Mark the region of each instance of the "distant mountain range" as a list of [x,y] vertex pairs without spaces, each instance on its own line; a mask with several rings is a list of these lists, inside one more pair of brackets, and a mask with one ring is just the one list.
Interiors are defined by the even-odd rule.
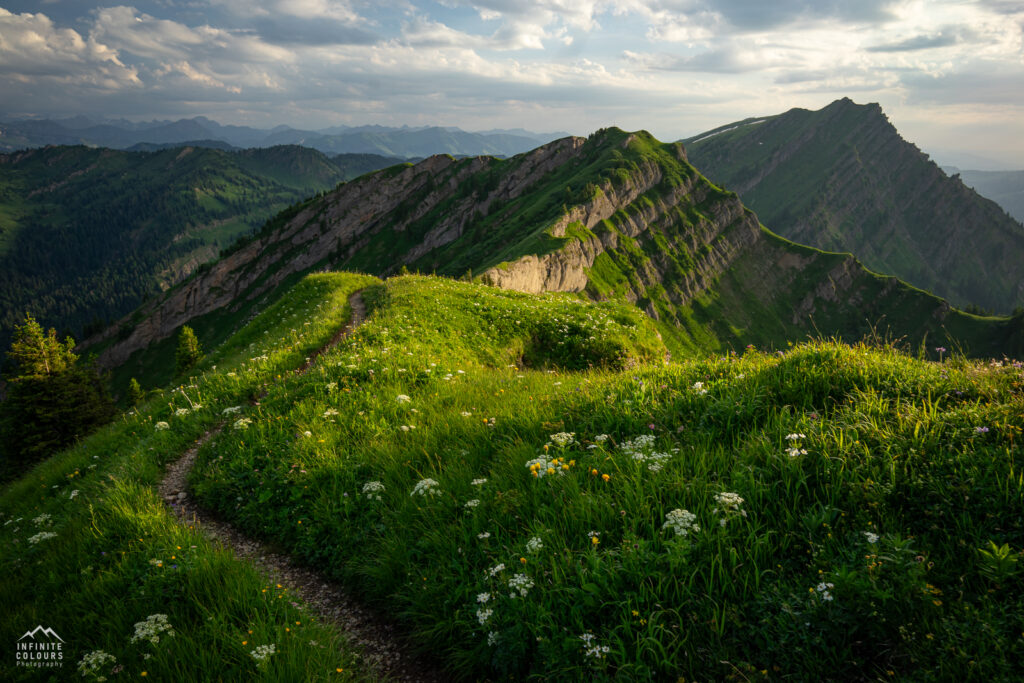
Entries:
[[434,154],[445,153],[457,156],[480,155],[508,156],[527,151],[539,145],[567,135],[567,133],[533,133],[522,129],[508,130],[498,129],[473,133],[450,127],[431,127],[337,126],[320,130],[303,130],[282,126],[267,130],[245,126],[223,125],[204,117],[144,123],[115,120],[98,121],[82,116],[60,120],[38,119],[9,120],[0,122],[0,151],[12,151],[49,145],[82,145],[120,149],[152,149],[156,146],[188,144],[222,149],[264,147],[286,144],[303,145],[331,155],[345,153],[377,154],[402,158],[420,158]]
[[877,104],[859,105],[843,98],[816,112],[797,108],[780,115],[750,119],[722,126],[684,141],[691,161],[714,183],[737,192],[768,228],[787,238],[826,250],[852,253],[875,272],[893,275],[942,296],[958,306],[970,305],[1005,313],[1024,303],[1024,227],[1001,207],[945,173],[915,146],[903,140]]

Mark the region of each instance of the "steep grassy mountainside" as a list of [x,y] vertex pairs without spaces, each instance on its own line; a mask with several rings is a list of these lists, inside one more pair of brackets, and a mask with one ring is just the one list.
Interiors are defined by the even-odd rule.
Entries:
[[57,147],[0,156],[0,348],[7,348],[12,327],[30,311],[44,324],[79,335],[85,327],[117,319],[135,309],[145,299],[182,280],[202,264],[218,258],[219,252],[284,208],[311,195],[335,187],[338,182],[395,162],[386,158],[363,155],[330,159],[318,152],[295,146],[231,152],[190,147],[135,153],[77,147]]
[[[0,491],[0,642],[13,642],[40,623],[63,637],[63,669],[31,669],[0,659],[0,680],[31,681],[107,676],[180,681],[288,681],[367,680],[366,660],[306,608],[289,587],[212,545],[193,525],[178,524],[155,490],[163,465],[197,447],[188,495],[232,525],[347,587],[371,613],[387,614],[407,638],[394,646],[432,653],[453,681],[1020,680],[1024,658],[1024,505],[1020,442],[1024,428],[1024,367],[1020,363],[916,360],[885,346],[802,343],[777,353],[754,350],[669,361],[651,318],[620,302],[589,302],[565,293],[529,294],[431,276],[373,277],[317,272],[294,285],[209,357],[184,384],[159,396]],[[332,350],[315,355],[344,319],[346,295],[360,287],[369,313],[364,323]],[[311,357],[308,372],[290,372]]]
[[[955,339],[974,355],[1013,353],[1022,344],[1021,319],[983,319],[954,311],[945,302],[895,280],[868,273],[852,256],[826,253],[792,244],[763,229],[735,194],[715,187],[688,163],[682,145],[660,143],[648,134],[608,129],[585,139],[568,137],[511,159],[432,157],[416,165],[390,168],[361,178],[278,216],[253,240],[109,331],[101,362],[117,367],[150,344],[170,339],[183,323],[196,320],[211,343],[231,332],[224,320],[243,319],[252,303],[291,278],[315,268],[332,267],[389,275],[404,265],[411,269],[457,276],[472,274],[482,282],[528,292],[563,291],[631,301],[655,319],[672,351],[723,350],[752,344],[781,346],[815,332],[857,340],[874,326],[918,344],[927,336],[929,345],[952,347]],[[139,355],[128,368],[154,365]]]
[[1024,171],[985,171],[954,169],[950,169],[950,174],[957,174],[965,185],[972,188],[982,195],[992,200],[1001,206],[1017,221],[1024,222]]
[[831,251],[852,252],[870,269],[898,277],[963,306],[970,304],[1005,313],[1024,303],[1024,227],[994,203],[946,175],[917,148],[903,140],[876,104],[858,105],[844,98],[816,112],[795,109],[781,115],[734,123],[685,141],[691,161],[714,182],[735,191],[772,231],[795,241]]

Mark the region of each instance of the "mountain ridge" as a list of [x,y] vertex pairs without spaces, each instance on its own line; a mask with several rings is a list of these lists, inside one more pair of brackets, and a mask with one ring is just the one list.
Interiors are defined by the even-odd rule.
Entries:
[[803,337],[811,330],[857,340],[883,318],[895,334],[952,345],[955,337],[968,341],[972,353],[998,355],[1020,343],[1019,320],[977,318],[898,280],[869,272],[851,255],[825,252],[792,243],[766,230],[735,194],[712,185],[689,163],[683,145],[660,143],[648,134],[605,129],[587,138],[565,138],[511,159],[431,157],[418,164],[393,167],[364,176],[278,216],[260,234],[109,333],[99,361],[108,366],[124,365],[135,352],[172,335],[181,325],[203,316],[242,316],[277,287],[314,269],[341,269],[388,275],[403,268],[474,279],[497,286],[532,291],[569,291],[595,299],[626,299],[648,313],[676,351],[723,350],[747,344],[776,345]]
[[[874,271],[893,274],[910,283],[931,290],[960,306],[973,304],[1005,313],[1024,302],[1024,274],[1018,266],[1024,259],[1024,226],[1008,217],[1001,207],[947,176],[915,146],[901,138],[878,104],[857,105],[845,97],[816,112],[801,109],[724,126],[686,140],[691,158],[712,180],[737,191],[770,229],[788,238],[827,250],[853,252]],[[973,248],[974,243],[984,245],[984,253]]]

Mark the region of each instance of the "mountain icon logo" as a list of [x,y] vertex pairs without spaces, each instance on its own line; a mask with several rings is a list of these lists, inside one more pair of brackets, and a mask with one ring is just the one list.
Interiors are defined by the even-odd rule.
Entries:
[[64,640],[51,628],[45,628],[38,624],[35,629],[26,632],[19,640],[19,642],[27,638],[36,639],[37,634],[40,634],[51,640],[55,639],[63,644]]

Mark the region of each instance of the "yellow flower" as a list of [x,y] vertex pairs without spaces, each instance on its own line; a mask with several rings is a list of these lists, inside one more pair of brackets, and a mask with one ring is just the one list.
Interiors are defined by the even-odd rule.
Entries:
[[598,475],[598,470],[592,468],[591,473],[594,476]]
[[554,468],[550,468],[550,466],[547,470],[547,474],[552,475],[556,472]]
[[526,564],[527,562],[526,558],[521,556],[520,561],[522,564]]
[[244,646],[247,645],[247,640],[244,640],[240,643]]
[[597,545],[600,543],[599,538],[595,536],[591,537],[592,544],[596,546]]
[[602,475],[602,479],[606,482],[610,480],[610,475],[606,473]]

